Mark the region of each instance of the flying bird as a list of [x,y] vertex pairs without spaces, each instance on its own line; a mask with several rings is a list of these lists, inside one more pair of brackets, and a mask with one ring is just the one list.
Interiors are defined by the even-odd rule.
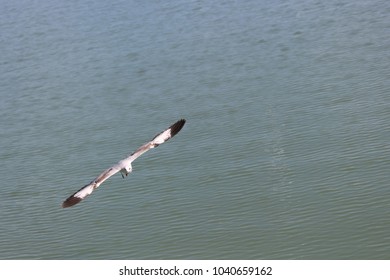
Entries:
[[181,130],[187,120],[181,119],[175,123],[165,130],[158,134],[150,141],[144,144],[140,147],[134,152],[126,158],[120,161],[111,167],[102,172],[99,176],[70,196],[62,203],[62,208],[70,207],[78,203],[84,199],[89,195],[105,181],[112,176],[118,172],[120,172],[123,178],[132,172],[132,162],[144,153],[151,149],[156,147],[165,142],[177,134]]

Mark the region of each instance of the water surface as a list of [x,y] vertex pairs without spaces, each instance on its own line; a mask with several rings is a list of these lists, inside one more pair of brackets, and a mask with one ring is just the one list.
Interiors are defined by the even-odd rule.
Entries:
[[[0,193],[0,259],[390,259],[390,189],[388,183],[390,179],[389,20],[390,5],[388,1],[271,1],[175,1],[65,1],[36,2],[24,1],[2,1],[0,15],[0,96],[0,166],[2,181]],[[187,118],[187,124],[175,138],[137,159],[130,177],[123,179],[118,175],[111,178],[81,204],[69,209],[59,207],[65,198],[179,118]]]

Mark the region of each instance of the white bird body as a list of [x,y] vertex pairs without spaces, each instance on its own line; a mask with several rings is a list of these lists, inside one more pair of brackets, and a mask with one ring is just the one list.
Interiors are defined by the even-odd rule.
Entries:
[[150,141],[146,143],[140,147],[133,153],[126,158],[120,161],[111,167],[102,172],[102,173],[88,184],[70,196],[63,202],[62,207],[66,208],[74,205],[78,203],[93,192],[93,190],[99,187],[102,183],[115,174],[119,172],[121,173],[122,177],[126,176],[132,172],[132,162],[144,153],[149,150],[165,142],[171,138],[175,135],[181,130],[184,125],[186,121],[183,118],[172,125],[167,129],[157,135]]

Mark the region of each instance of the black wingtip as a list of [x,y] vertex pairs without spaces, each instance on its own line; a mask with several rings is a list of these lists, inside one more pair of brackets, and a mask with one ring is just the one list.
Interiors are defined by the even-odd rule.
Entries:
[[73,195],[68,198],[62,203],[62,207],[65,208],[70,207],[80,202],[83,199],[73,196]]
[[171,131],[171,135],[172,137],[178,133],[183,127],[186,121],[185,119],[181,119],[175,123],[170,127]]

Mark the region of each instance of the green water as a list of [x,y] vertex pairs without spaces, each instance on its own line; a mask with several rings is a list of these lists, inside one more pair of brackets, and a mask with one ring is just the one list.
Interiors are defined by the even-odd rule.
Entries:
[[[1,1],[0,31],[0,172],[2,180],[0,191],[0,259],[390,259],[390,139],[389,2],[384,0],[364,1],[175,1],[49,1]],[[111,178],[82,203],[68,210],[60,207],[65,198],[179,118],[187,118],[187,124],[175,138],[137,159],[133,165],[133,173],[124,180],[119,174]]]

